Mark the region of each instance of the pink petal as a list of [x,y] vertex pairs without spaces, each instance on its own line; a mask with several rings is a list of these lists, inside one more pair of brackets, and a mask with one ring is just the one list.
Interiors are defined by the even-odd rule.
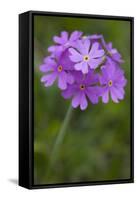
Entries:
[[127,81],[124,76],[122,77],[117,77],[115,80],[115,85],[118,87],[124,87],[127,83]]
[[45,58],[44,59],[44,63],[47,64],[52,65],[52,66],[56,65],[56,63],[54,59],[49,56]]
[[88,97],[91,102],[91,103],[96,104],[98,103],[98,99],[99,95],[97,94],[98,92],[98,88],[100,87],[97,86],[93,86],[95,87],[89,87],[86,89],[86,93]]
[[52,74],[45,75],[41,78],[41,82],[42,82],[46,83],[44,85],[47,87],[52,85],[56,79],[57,75],[56,73],[50,73]]
[[102,99],[103,103],[108,103],[109,99],[109,91],[107,89],[102,95]]
[[64,31],[62,31],[61,34],[62,39],[65,44],[68,40],[68,32]]
[[72,74],[68,73],[67,76],[67,83],[72,84],[74,83],[74,78]]
[[94,56],[91,57],[94,58],[98,58],[103,56],[104,54],[104,50],[97,50]]
[[91,69],[95,69],[101,64],[102,60],[102,58],[97,58],[99,59],[90,59],[90,61],[88,63]]
[[95,57],[94,56],[99,47],[99,43],[98,42],[94,42],[96,43],[93,43],[90,51],[89,54],[91,57]]
[[84,93],[82,93],[80,101],[80,106],[81,110],[85,110],[87,108],[88,104],[86,97]]
[[56,46],[54,45],[55,46],[51,46],[48,48],[48,52],[54,52],[56,50]]
[[43,65],[40,65],[40,71],[42,72],[46,72],[54,70],[53,69],[53,67],[49,65],[45,64],[41,64]]
[[82,66],[83,68],[82,63],[83,62],[81,62],[76,64],[75,63],[74,68],[79,71],[80,70],[82,70]]
[[54,36],[53,38],[54,42],[56,42],[58,44],[63,44],[62,38],[57,36]]
[[101,77],[104,77],[105,80],[108,80],[112,77],[109,77],[109,73],[107,69],[108,69],[108,66],[103,65],[102,67],[101,65],[101,71],[103,76]]
[[87,74],[85,79],[84,82],[86,85],[98,83],[99,79],[99,74],[95,73],[94,70],[90,70],[89,68],[88,74]]
[[91,58],[95,58],[102,57],[104,54],[104,50],[103,49],[99,49],[99,44],[100,43],[96,42],[95,43],[94,42],[92,46],[89,54]]
[[110,91],[111,97],[114,102],[117,103],[119,102],[117,96],[116,92],[113,88],[113,86]]
[[90,40],[88,39],[87,38],[84,42],[84,51],[87,56],[89,54],[90,44]]
[[120,88],[112,87],[111,90],[113,93],[113,95],[114,93],[116,97],[121,100],[124,98],[124,93],[125,93],[123,88]]
[[81,92],[79,92],[73,97],[72,102],[72,107],[75,108],[79,106],[81,98]]
[[88,72],[88,66],[87,62],[82,62],[82,67],[81,72],[82,70],[83,74],[87,74]]
[[70,40],[70,42],[77,40],[82,34],[83,33],[79,31],[76,31],[72,32],[72,33],[69,40]]
[[113,48],[112,50],[111,48],[111,53],[114,54],[118,53],[117,49]]
[[79,84],[80,84],[82,79],[84,79],[84,76],[82,72],[80,71],[74,71],[73,73],[75,80],[76,83]]
[[109,49],[112,49],[112,42],[109,42],[107,45]]
[[62,93],[61,93],[64,98],[67,99],[72,97],[75,92],[76,94],[76,88],[73,86],[69,85],[66,90],[63,90]]
[[79,41],[78,39],[76,47],[78,50],[82,55],[86,55],[87,53],[87,48],[85,48],[83,43],[80,39]]
[[72,48],[70,48],[69,51],[71,54],[69,57],[70,57],[71,61],[75,62],[79,62],[82,61],[83,57],[79,52]]
[[58,87],[63,90],[65,90],[67,87],[67,76],[66,72],[62,72],[59,74],[58,81]]
[[105,76],[103,76],[99,75],[99,81],[101,85],[106,84],[108,80],[107,80]]

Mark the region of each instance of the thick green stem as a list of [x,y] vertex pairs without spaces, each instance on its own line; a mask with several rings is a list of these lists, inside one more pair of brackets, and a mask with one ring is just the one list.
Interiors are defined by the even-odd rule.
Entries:
[[60,146],[61,145],[63,140],[66,133],[66,130],[68,126],[71,116],[72,112],[73,109],[71,105],[70,105],[68,109],[65,117],[59,132],[56,138],[52,151],[50,157],[50,159],[47,171],[47,179],[50,173],[50,171],[53,165],[57,158],[57,156]]

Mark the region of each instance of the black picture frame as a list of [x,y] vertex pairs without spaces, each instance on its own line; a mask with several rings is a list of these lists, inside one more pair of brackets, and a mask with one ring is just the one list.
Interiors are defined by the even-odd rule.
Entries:
[[[65,13],[36,11],[29,11],[19,15],[19,185],[26,188],[30,189],[51,188],[56,187],[81,186],[98,185],[111,184],[130,183],[134,183],[134,17],[114,16],[97,15],[83,14]],[[70,17],[84,18],[97,19],[104,19],[113,20],[111,19],[129,21],[130,23],[130,30],[131,32],[130,37],[131,53],[130,51],[131,63],[131,86],[130,90],[131,92],[131,106],[130,104],[131,111],[130,115],[131,121],[130,129],[131,133],[130,144],[130,158],[131,156],[130,165],[130,177],[129,179],[109,181],[78,182],[74,183],[70,183],[39,185],[34,185],[34,147],[33,143],[34,139],[34,82],[34,72],[33,68],[34,60],[34,40],[33,42],[34,36],[34,16],[37,15],[51,16]]]

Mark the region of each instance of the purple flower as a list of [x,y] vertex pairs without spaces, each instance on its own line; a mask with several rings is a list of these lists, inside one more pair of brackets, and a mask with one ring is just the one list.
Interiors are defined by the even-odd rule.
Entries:
[[107,50],[108,54],[113,60],[117,62],[121,63],[125,62],[122,60],[121,54],[117,51],[117,49],[112,47],[112,42],[106,43],[103,36],[98,34],[95,34],[87,37],[93,42],[100,42],[100,44],[103,48]]
[[58,87],[63,90],[67,88],[67,83],[72,84],[74,81],[72,73],[74,63],[69,59],[69,52],[67,51],[65,51],[57,62],[52,58],[51,57],[47,57],[44,61],[44,64],[41,65],[40,68],[41,71],[47,73],[41,78],[41,82],[44,82],[44,85],[47,87],[51,86],[56,81],[54,80],[58,79]]
[[59,36],[54,36],[53,39],[56,44],[57,42],[57,45],[50,46],[48,49],[48,51],[52,53],[52,54],[56,56],[60,56],[63,51],[69,47],[71,47],[75,46],[77,40],[82,36],[82,32],[78,31],[75,31],[71,33],[70,38],[68,32],[64,31],[62,31],[61,34],[60,38]]
[[106,50],[107,48],[108,54],[113,60],[114,61],[121,63],[125,62],[123,61],[121,55],[117,50],[117,49],[112,47],[112,43],[111,42],[105,45]]
[[78,108],[76,107],[80,106],[81,110],[85,110],[87,107],[88,105],[87,96],[88,98],[92,104],[97,104],[98,102],[98,98],[100,94],[100,89],[96,84],[98,81],[98,76],[96,73],[95,75],[92,69],[87,75],[84,75],[80,72],[74,72],[74,75],[75,83],[71,84],[73,85],[68,85],[67,89],[62,92],[62,96],[66,99],[68,99],[72,97],[72,107],[74,108]]
[[45,58],[43,63],[40,67],[40,69],[44,74],[41,79],[41,80],[47,88],[52,85],[57,79],[58,86],[62,91],[62,96],[66,99],[72,98],[72,106],[75,108],[80,107],[81,110],[85,110],[88,105],[88,100],[93,104],[97,104],[101,96],[103,103],[109,103],[109,96],[111,96],[113,102],[117,103],[124,98],[125,93],[124,88],[127,82],[124,75],[124,71],[120,67],[120,65],[123,61],[120,54],[116,49],[112,47],[112,43],[106,43],[104,39],[103,35],[99,34],[90,35],[86,36],[82,36],[82,32],[78,31],[75,31],[69,36],[68,32],[62,31],[60,36],[54,36],[53,39],[56,44],[48,48],[48,51],[52,53]]
[[111,62],[109,61],[106,65],[101,67],[101,70],[102,74],[99,79],[102,87],[102,91],[101,96],[102,96],[102,100],[104,103],[108,103],[109,99],[109,93],[110,93],[112,100],[116,103],[117,103],[124,98],[124,94],[125,94],[124,88],[127,82],[127,80],[125,79],[123,70],[112,61]]
[[99,43],[97,42],[93,43],[91,47],[91,43],[89,39],[87,39],[82,41],[82,40],[77,42],[77,50],[73,48],[71,48],[69,49],[70,53],[71,53],[70,58],[73,62],[75,62],[74,68],[77,70],[82,71],[83,74],[87,74],[89,70],[89,66],[92,69],[94,69],[98,67],[98,66],[102,61],[102,56],[104,55],[104,51],[103,49],[99,49]]

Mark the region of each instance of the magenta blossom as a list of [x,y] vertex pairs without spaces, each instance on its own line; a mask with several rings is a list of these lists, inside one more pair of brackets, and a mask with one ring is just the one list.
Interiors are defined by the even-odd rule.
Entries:
[[43,82],[45,87],[50,87],[56,80],[58,86],[61,91],[62,96],[66,99],[72,99],[72,107],[75,108],[80,107],[81,110],[86,110],[89,101],[92,104],[97,104],[100,98],[102,98],[103,103],[108,103],[111,96],[113,102],[117,103],[124,98],[125,94],[124,86],[125,88],[127,81],[124,75],[124,71],[122,70],[120,65],[123,61],[121,56],[116,48],[112,48],[112,43],[106,43],[102,34],[97,34],[82,36],[82,32],[78,31],[75,31],[68,35],[68,32],[62,31],[60,37],[56,36],[53,37],[55,44],[47,49],[52,53],[45,58],[43,63],[40,67],[40,71],[44,73],[40,81]]
[[124,62],[121,57],[121,55],[117,50],[117,49],[112,47],[112,43],[111,42],[106,45],[106,50],[107,48],[108,53],[113,60],[117,62],[122,63]]
[[73,48],[71,48],[69,49],[70,53],[71,53],[70,58],[73,62],[75,62],[74,68],[79,71],[82,71],[83,74],[87,74],[89,70],[89,66],[92,69],[96,69],[98,66],[102,61],[102,56],[104,55],[104,51],[103,49],[99,49],[99,43],[97,42],[93,43],[91,47],[91,43],[89,39],[85,39],[87,40],[78,41],[77,48],[77,50]]
[[85,110],[87,108],[88,104],[87,97],[93,105],[98,103],[98,98],[100,93],[100,88],[96,85],[98,81],[98,75],[96,75],[92,70],[86,75],[84,75],[80,72],[75,72],[74,75],[75,83],[71,84],[73,85],[68,85],[67,89],[62,92],[62,95],[65,99],[72,98],[72,107],[77,108],[79,105],[81,109],[81,110]]
[[48,51],[52,53],[55,56],[60,56],[62,52],[68,48],[69,47],[74,47],[78,39],[80,39],[81,35],[82,37],[82,32],[78,31],[75,31],[71,33],[70,38],[68,32],[64,31],[62,31],[61,34],[60,38],[59,36],[54,36],[53,39],[56,44],[57,45],[50,46],[48,49]]
[[[74,65],[72,61],[70,61],[69,56],[68,57],[69,53],[68,51],[64,52],[62,56],[57,62],[52,58],[48,57],[44,60],[46,62],[40,66],[40,69],[41,71],[46,73],[41,79],[41,82],[44,82],[44,85],[47,87],[51,86],[55,81],[57,78],[58,80],[58,87],[63,90],[67,88],[67,85],[68,83],[71,84],[74,82],[73,76],[71,71],[73,70],[73,65]],[[50,73],[47,73],[48,71]]]
[[90,42],[99,42],[103,49],[104,47],[107,52],[107,55],[111,57],[113,60],[114,61],[118,62],[119,63],[123,63],[124,61],[122,59],[121,55],[118,51],[117,49],[112,47],[112,42],[106,43],[103,36],[98,34],[95,34],[87,37],[92,41]]
[[102,74],[99,79],[102,87],[102,91],[101,96],[102,96],[102,100],[104,103],[108,103],[109,99],[109,94],[114,102],[117,103],[124,98],[124,93],[125,95],[124,88],[127,82],[127,80],[125,79],[123,70],[118,67],[120,66],[114,65],[116,64],[112,61],[113,62],[108,62],[106,65],[101,67],[101,70]]

